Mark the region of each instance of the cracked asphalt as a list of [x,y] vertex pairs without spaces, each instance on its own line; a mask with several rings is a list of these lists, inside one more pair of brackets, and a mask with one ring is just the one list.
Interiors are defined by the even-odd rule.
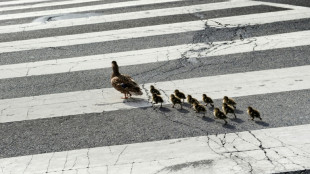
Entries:
[[[190,137],[240,132],[247,131],[261,143],[259,147],[266,153],[264,146],[250,131],[261,129],[310,124],[310,89],[304,90],[238,97],[234,97],[237,102],[236,119],[231,116],[228,120],[228,125],[223,125],[222,121],[213,119],[212,109],[208,108],[206,117],[196,113],[185,103],[183,109],[173,108],[169,105],[164,105],[162,109],[157,106],[144,108],[78,115],[5,123],[0,123],[1,138],[0,145],[1,149],[0,158],[3,158],[96,147],[118,145]],[[60,47],[5,53],[0,53],[0,65],[4,65],[39,61],[118,52],[161,47],[184,44],[207,43],[211,46],[215,42],[222,41],[245,40],[254,37],[310,30],[310,19],[306,19],[294,20],[258,25],[251,25],[217,28],[207,27],[203,30],[199,31],[122,40]],[[139,84],[218,75],[310,65],[309,55],[310,51],[309,46],[294,47],[210,57],[201,58],[194,61],[185,56],[181,59],[130,66],[120,66],[121,73],[130,74]],[[82,71],[7,79],[0,79],[0,99],[7,99],[104,88],[111,88],[110,80],[111,68]],[[98,24],[6,34],[0,34],[0,42],[6,42],[47,37],[147,26],[216,18],[221,17],[263,13],[289,10],[284,8],[262,5],[254,6],[170,16]],[[194,4],[212,3],[216,0],[191,0],[169,3],[136,7],[111,9],[104,11],[90,11],[86,13],[107,14],[112,14],[170,7],[178,7]],[[260,109],[263,121],[250,121],[245,109],[250,105]],[[283,0],[261,0],[272,2],[310,7],[310,2],[305,0],[295,2]],[[11,24],[21,24],[30,22],[36,18],[24,18],[15,20],[4,20],[0,22],[0,26]],[[78,4],[72,7],[103,4],[113,2],[109,0],[96,2]],[[26,9],[19,11],[14,10],[0,13],[0,15],[33,11]],[[309,173],[309,170],[293,171],[287,173]],[[215,100],[215,106],[221,106],[221,100]],[[198,163],[184,165],[203,165],[209,161]],[[249,173],[252,173],[252,165],[248,163]],[[223,148],[225,144],[225,137],[220,141]],[[45,10],[48,8],[37,8],[35,11]],[[59,6],[54,9],[59,9],[67,6]],[[148,85],[142,88],[149,89]],[[236,154],[233,158],[239,158]],[[119,155],[126,150],[126,147]]]

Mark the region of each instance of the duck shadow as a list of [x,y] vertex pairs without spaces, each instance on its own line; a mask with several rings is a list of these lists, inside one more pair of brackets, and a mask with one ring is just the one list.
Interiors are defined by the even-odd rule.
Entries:
[[159,107],[158,110],[162,112],[171,112],[171,110],[169,108],[165,107]]
[[[146,109],[150,107],[151,106],[152,108],[152,104],[146,99],[138,98],[130,98],[126,99],[123,99],[122,103],[129,106],[145,110]],[[160,104],[155,104],[157,105],[153,105],[153,107],[160,107]]]
[[266,127],[269,127],[269,123],[262,121],[255,121],[256,124]]
[[231,129],[235,129],[235,126],[228,123],[226,125],[224,124],[221,126],[224,128]]
[[237,123],[241,123],[245,122],[245,121],[239,118],[231,118],[230,120]]
[[207,107],[208,110],[213,112],[214,111],[214,107]]
[[214,122],[215,120],[205,116],[203,116],[202,119],[203,121],[210,122]]
[[188,103],[183,103],[182,106],[185,107],[191,108],[192,106]]
[[244,111],[237,109],[235,109],[235,113],[238,114],[243,114],[244,112]]
[[189,111],[185,109],[184,110],[184,106],[182,109],[180,108],[177,109],[178,112],[183,113],[189,113]]

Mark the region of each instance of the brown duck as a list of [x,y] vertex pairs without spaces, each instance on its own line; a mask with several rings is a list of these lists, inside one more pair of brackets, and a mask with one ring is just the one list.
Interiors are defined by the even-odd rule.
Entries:
[[212,99],[205,94],[203,94],[203,100],[206,104],[206,107],[209,103],[212,107],[214,107],[214,103]]
[[181,92],[177,89],[174,91],[176,97],[183,100],[183,104],[184,103],[184,99],[186,99],[185,94]]
[[236,119],[237,117],[236,116],[234,107],[229,105],[225,103],[222,104],[222,109],[224,112],[226,116],[228,113],[232,113]]
[[227,120],[227,116],[225,115],[226,114],[221,111],[220,110],[219,108],[215,108],[213,113],[216,120],[217,119],[221,119],[225,121],[224,125],[228,124],[227,123],[226,118]]
[[231,98],[226,97],[228,96],[224,96],[223,99],[223,103],[225,103],[234,107],[235,109],[236,107],[236,102]]
[[193,103],[194,111],[195,109],[196,113],[203,112],[204,115],[202,116],[205,116],[206,108],[202,105],[197,103]]
[[259,118],[261,121],[262,119],[260,115],[260,112],[258,110],[254,109],[253,108],[249,106],[247,110],[248,115],[251,117],[251,120],[254,120],[254,118]]
[[129,95],[130,98],[131,96],[132,95],[141,95],[143,94],[141,89],[139,86],[130,76],[121,74],[119,72],[119,68],[116,61],[112,61],[112,66],[113,72],[111,78],[111,83],[114,88],[124,94],[124,98],[122,99],[127,99]]

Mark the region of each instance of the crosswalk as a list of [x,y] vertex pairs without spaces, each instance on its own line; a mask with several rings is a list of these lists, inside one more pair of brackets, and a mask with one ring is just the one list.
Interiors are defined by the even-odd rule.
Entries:
[[[246,0],[121,0],[114,1],[85,0],[17,0],[11,1],[1,0],[0,5],[0,127],[1,134],[0,149],[0,174],[41,174],[45,173],[58,174],[114,174],[207,173],[272,173],[309,171],[310,167],[309,135],[310,61],[310,11],[309,7],[272,1]],[[236,119],[228,115],[228,125],[223,125],[222,120],[213,119],[213,108],[208,108],[205,117],[196,112],[188,105],[184,103],[184,109],[171,108],[170,95],[176,88],[200,100],[203,93],[213,98],[217,107],[221,108],[222,97],[226,95],[237,100]],[[110,85],[111,65],[112,60],[118,61],[122,73],[130,74],[140,85],[144,95],[125,100],[121,99],[121,94]],[[152,105],[149,85],[154,85],[161,90],[164,101],[163,109]],[[263,121],[250,121],[245,109],[250,105],[261,111]]]

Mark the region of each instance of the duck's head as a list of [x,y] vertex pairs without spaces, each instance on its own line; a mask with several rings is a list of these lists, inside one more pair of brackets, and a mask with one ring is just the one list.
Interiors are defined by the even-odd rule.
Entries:
[[150,89],[154,89],[155,87],[152,85],[150,85]]
[[219,108],[214,108],[214,112],[219,112]]
[[187,95],[187,98],[190,99],[193,97],[191,95]]
[[177,94],[178,92],[179,94],[179,90],[177,88],[174,92]]
[[117,66],[118,66],[116,61],[112,61],[112,67]]
[[249,106],[248,109],[249,110],[251,111],[253,108]]
[[207,97],[207,95],[205,94],[201,95],[204,97]]
[[223,97],[224,100],[228,100],[228,97],[226,96]]
[[114,77],[120,75],[118,66],[116,61],[112,61],[112,66],[113,72],[112,77]]

